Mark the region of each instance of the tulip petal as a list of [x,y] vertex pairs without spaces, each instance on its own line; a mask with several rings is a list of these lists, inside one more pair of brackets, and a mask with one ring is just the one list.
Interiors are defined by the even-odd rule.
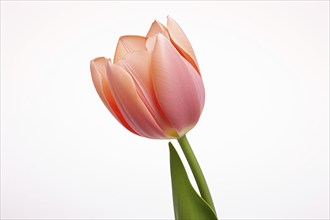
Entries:
[[160,105],[160,106],[172,125],[176,128],[179,135],[182,135],[193,127],[198,121],[204,105],[205,95],[203,83],[201,77],[197,72],[178,52],[174,47],[166,38],[159,34],[157,37],[157,41],[152,56],[151,71],[155,94]]
[[156,123],[152,116],[143,102],[140,98],[137,91],[136,85],[132,77],[121,66],[108,62],[107,69],[107,74],[110,87],[112,93],[120,111],[125,119],[134,130],[140,135],[145,137],[158,139],[159,138],[166,138],[167,136]]
[[146,50],[146,45],[145,47],[146,42],[146,38],[141,36],[121,36],[119,40],[117,45],[116,50],[114,57],[114,63],[115,63],[122,59],[126,54],[131,53],[135,51],[142,51]]
[[200,74],[200,72],[196,56],[195,55],[194,51],[189,41],[181,27],[175,22],[176,21],[169,16],[167,18],[167,26],[170,37],[172,42],[181,55],[196,69],[199,74]]
[[154,35],[154,36],[148,38],[146,42],[146,47],[148,51],[152,51],[154,48],[156,42],[157,36],[158,35]]
[[152,24],[147,34],[147,36],[148,38],[158,34],[160,33],[162,34],[169,39],[169,36],[167,28],[161,23],[156,20],[152,23]]
[[118,121],[122,124],[130,131],[134,133],[136,133],[128,124],[125,120],[120,112],[116,103],[110,91],[107,78],[106,72],[106,68],[108,59],[104,57],[100,57],[91,61],[90,66],[92,77],[93,82],[97,92],[99,96],[105,105],[108,109]]
[[162,111],[158,103],[155,95],[151,78],[150,70],[151,58],[151,51],[143,51],[141,52],[137,52],[126,55],[123,60],[119,61],[117,64],[125,69],[130,75],[135,82],[137,91],[139,96],[145,105],[155,121],[161,129],[174,138],[176,138],[179,136],[177,134],[170,124],[168,120]]

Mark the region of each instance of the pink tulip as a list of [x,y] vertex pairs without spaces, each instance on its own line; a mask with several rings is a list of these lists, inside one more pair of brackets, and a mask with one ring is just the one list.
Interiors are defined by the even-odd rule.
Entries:
[[105,105],[118,121],[130,131],[138,135],[150,138],[159,139],[165,139],[178,138],[182,136],[195,126],[202,112],[205,99],[204,87],[196,57],[192,47],[184,32],[172,18],[168,17],[166,27],[157,21],[153,22],[149,31],[145,37],[139,36],[124,36],[120,37],[116,50],[113,63],[108,59],[103,57],[97,58],[91,61],[91,68],[92,78],[96,89],[100,97]]

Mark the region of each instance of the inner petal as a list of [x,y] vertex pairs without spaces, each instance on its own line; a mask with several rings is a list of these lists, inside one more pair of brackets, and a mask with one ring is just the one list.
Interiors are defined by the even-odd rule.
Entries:
[[145,51],[146,49],[146,42],[147,38],[146,37],[138,36],[121,36],[119,40],[117,45],[114,57],[114,63],[115,63],[122,59],[126,54],[131,53],[137,51]]
[[169,39],[169,36],[167,28],[161,23],[156,20],[152,23],[152,24],[147,34],[148,39],[150,37],[151,37],[160,33],[164,35],[165,37]]

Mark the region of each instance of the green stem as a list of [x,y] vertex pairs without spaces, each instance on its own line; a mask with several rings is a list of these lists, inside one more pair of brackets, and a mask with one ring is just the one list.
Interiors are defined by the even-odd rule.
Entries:
[[215,213],[216,213],[215,207],[206,181],[202,171],[198,162],[190,145],[186,136],[187,135],[185,135],[178,139],[178,141],[181,147],[188,162],[196,182],[202,198],[208,203]]

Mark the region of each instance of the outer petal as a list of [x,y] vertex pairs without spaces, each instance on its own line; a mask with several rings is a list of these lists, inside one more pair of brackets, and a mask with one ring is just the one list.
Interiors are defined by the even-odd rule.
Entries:
[[167,18],[167,26],[170,37],[172,42],[182,56],[186,58],[188,62],[192,64],[193,66],[198,72],[200,74],[198,63],[193,49],[188,39],[185,34],[181,28],[176,22],[174,22],[176,21],[169,16]]
[[126,54],[131,53],[135,51],[142,51],[146,50],[146,45],[145,47],[146,42],[146,38],[141,36],[121,36],[119,40],[117,45],[116,50],[114,57],[114,63],[115,63],[122,59]]
[[180,136],[182,135],[192,128],[197,122],[204,106],[205,94],[202,79],[195,69],[184,59],[166,38],[159,34],[157,37],[157,41],[152,56],[151,71],[154,88],[157,99],[162,109],[172,125],[176,128]]
[[100,57],[91,61],[90,66],[92,77],[93,82],[98,94],[105,105],[108,109],[120,123],[124,125],[127,129],[134,133],[136,133],[128,124],[123,117],[110,91],[106,74],[106,68],[108,59],[104,57]]
[[156,139],[161,138],[167,138],[167,136],[161,129],[157,124],[150,113],[145,105],[138,95],[136,86],[131,76],[121,67],[108,61],[107,72],[109,84],[115,100],[124,118],[137,133],[142,136]]
[[151,55],[152,55],[150,51],[145,51],[141,52],[137,52],[125,55],[127,56],[116,64],[121,66],[129,73],[133,80],[136,85],[137,92],[139,96],[143,102],[153,118],[158,125],[165,133],[174,138],[178,138],[178,135],[171,125],[166,117],[162,111],[158,103],[155,95],[150,73]]

